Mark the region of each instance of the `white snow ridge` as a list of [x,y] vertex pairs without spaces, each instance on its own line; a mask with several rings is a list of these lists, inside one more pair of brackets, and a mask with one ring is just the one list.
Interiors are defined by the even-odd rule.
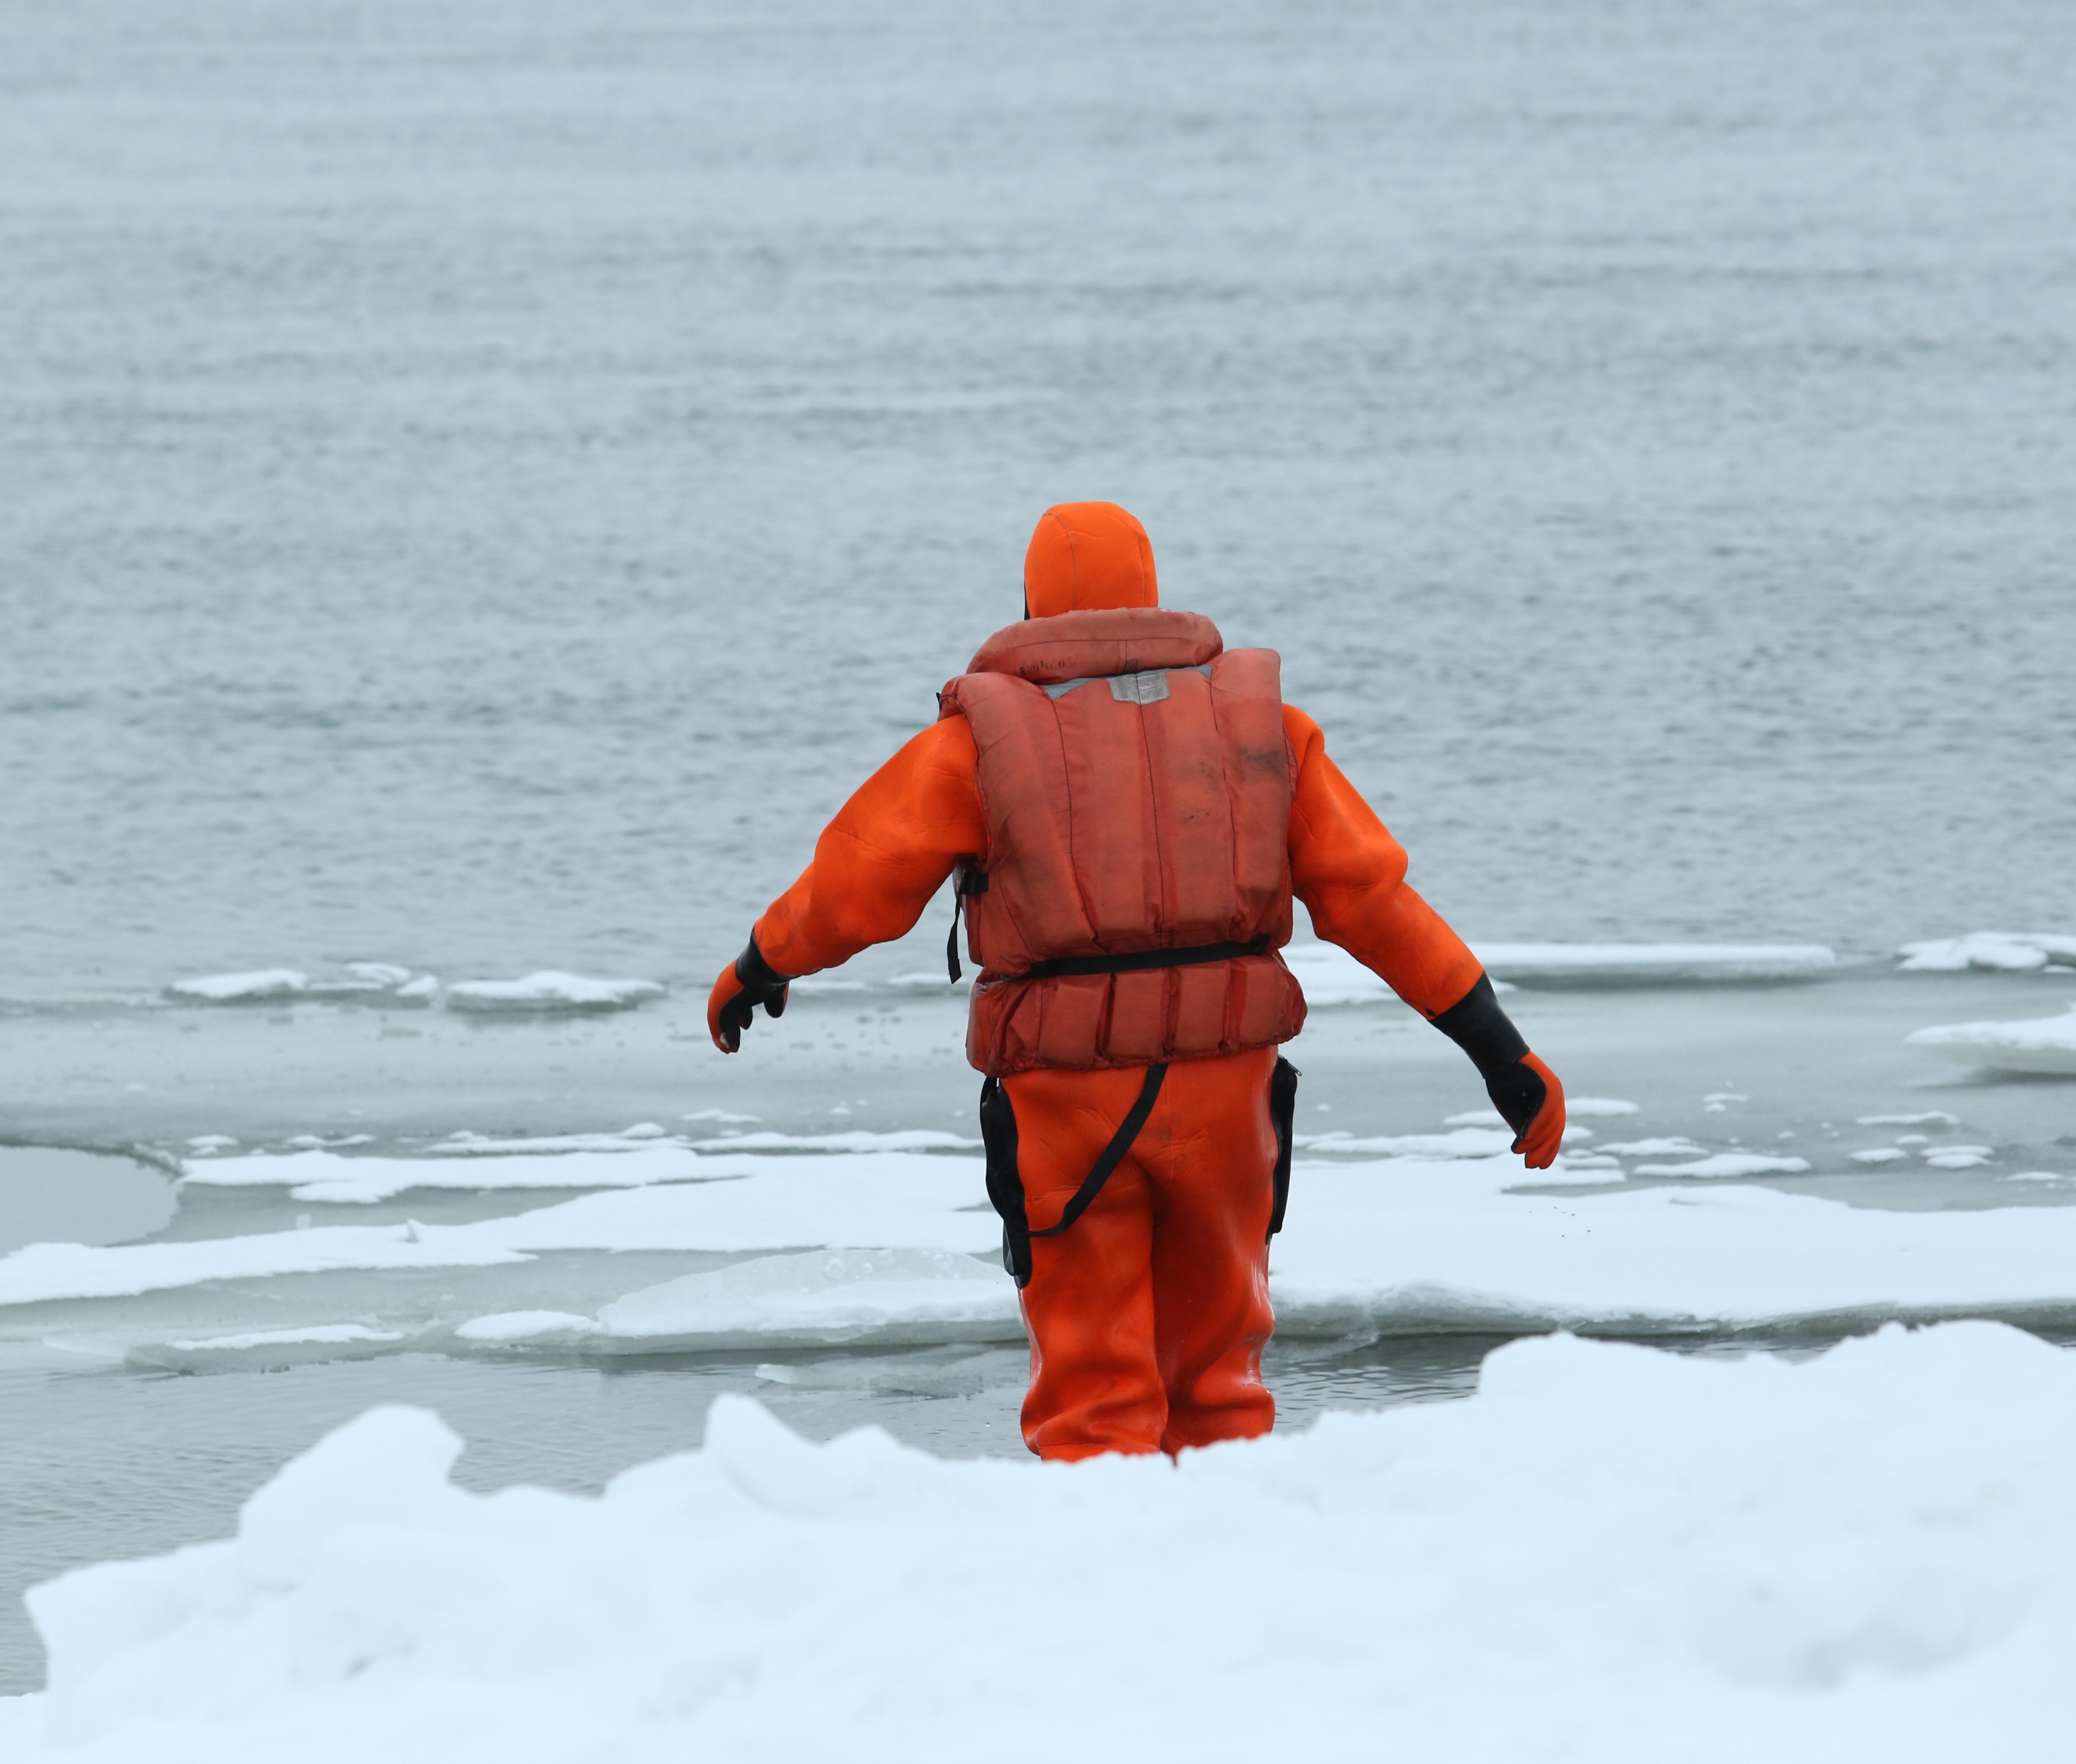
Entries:
[[656,982],[636,978],[596,978],[554,970],[541,970],[515,980],[478,980],[458,982],[447,989],[446,1001],[450,1009],[480,1013],[524,1014],[621,1010],[664,994],[665,989]]
[[1906,943],[1897,952],[1904,971],[1959,971],[1970,969],[1997,971],[2029,971],[2053,965],[2076,967],[2076,936],[2035,932],[1977,932],[1957,938]]
[[0,1753],[13,1764],[318,1764],[799,1760],[1447,1758],[1466,1764],[1589,1758],[1599,1764],[1833,1764],[1841,1759],[2041,1764],[2067,1756],[2067,1656],[2076,1642],[2076,1521],[2065,1494],[2076,1446],[2076,1357],[2000,1325],[1964,1323],[1851,1340],[1811,1363],[1688,1357],[1562,1336],[1517,1342],[1488,1357],[1474,1399],[1326,1417],[1312,1430],[1184,1455],[1067,1465],[938,1460],[867,1428],[820,1447],[802,1442],[747,1397],[715,1404],[703,1449],[629,1471],[594,1500],[521,1488],[477,1496],[448,1480],[462,1440],[424,1410],[374,1409],[330,1436],[247,1501],[235,1538],[67,1574],[27,1598],[51,1658],[48,1691],[0,1703]]
[[1914,1032],[1905,1039],[1911,1046],[1935,1050],[1942,1056],[1959,1056],[1994,1069],[2076,1075],[2076,1007],[2061,1017],[2007,1021],[1983,1021],[1930,1027]]

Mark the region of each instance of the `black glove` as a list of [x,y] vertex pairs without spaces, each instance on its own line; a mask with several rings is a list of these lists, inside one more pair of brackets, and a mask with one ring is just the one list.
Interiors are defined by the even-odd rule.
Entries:
[[1549,1067],[1534,1053],[1497,1002],[1489,977],[1483,975],[1457,1005],[1431,1019],[1435,1026],[1464,1048],[1480,1072],[1494,1106],[1516,1135],[1512,1148],[1533,1168],[1548,1168],[1559,1149],[1567,1114],[1562,1087]]
[[791,982],[772,969],[760,952],[753,936],[741,956],[719,977],[710,996],[708,1015],[710,1034],[716,1046],[729,1054],[739,1050],[741,1035],[752,1022],[755,1007],[762,1005],[774,1019],[784,1014]]

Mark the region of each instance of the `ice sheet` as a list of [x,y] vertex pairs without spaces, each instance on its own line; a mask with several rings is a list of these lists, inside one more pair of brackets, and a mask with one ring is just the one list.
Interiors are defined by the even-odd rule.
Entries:
[[938,1250],[822,1251],[747,1261],[639,1290],[600,1310],[596,1335],[598,1346],[632,1343],[650,1351],[672,1345],[708,1350],[766,1346],[797,1347],[871,1341],[879,1346],[928,1345],[952,1341],[1020,1340],[1024,1337],[1015,1285],[999,1267]]
[[346,1226],[290,1231],[214,1239],[92,1247],[64,1243],[35,1243],[0,1259],[0,1307],[66,1298],[127,1297],[223,1280],[270,1277],[341,1271],[482,1266],[526,1260],[514,1250],[458,1235],[453,1230],[405,1224],[392,1226]]
[[[1383,979],[1338,945],[1318,941],[1301,941],[1286,945],[1281,953],[1288,967],[1300,982],[1308,1006],[1316,1007],[1372,1003],[1394,1000],[1397,995]],[[1503,993],[1516,990],[1508,982],[1495,979],[1495,990]]]
[[[1501,991],[1514,984],[1557,981],[1601,983],[1729,981],[1812,977],[1835,969],[1837,958],[1832,949],[1821,945],[1631,944],[1474,944],[1473,950]],[[1302,941],[1285,947],[1283,957],[1303,986],[1309,1004],[1323,1006],[1377,1002],[1395,996],[1383,981],[1336,944]]]
[[2076,965],[2076,936],[2048,933],[1978,932],[1957,938],[1917,941],[1903,944],[1898,951],[1902,969],[1916,972],[1976,969],[2011,971],[2036,970],[2052,964]]
[[1054,1465],[936,1460],[868,1429],[816,1447],[740,1397],[715,1404],[702,1450],[633,1469],[593,1500],[521,1488],[477,1496],[448,1480],[463,1442],[427,1411],[378,1408],[336,1431],[248,1500],[233,1539],[69,1574],[28,1596],[51,1657],[48,1691],[0,1703],[0,1748],[14,1764],[264,1764],[671,1759],[1056,1760],[1071,1729],[1078,1756],[1230,1760],[1380,1754],[1484,1764],[1587,1757],[1607,1764],[1834,1764],[1838,1758],[2058,1764],[2066,1749],[2066,1656],[2076,1641],[2076,1533],[2066,1487],[2076,1446],[2076,1358],[2013,1330],[1969,1323],[1850,1341],[1810,1363],[1688,1357],[1562,1337],[1513,1343],[1488,1358],[1474,1399],[1325,1418],[1314,1430],[1164,1459]]
[[664,994],[665,988],[655,982],[637,978],[600,978],[554,970],[540,970],[514,980],[480,980],[459,982],[447,988],[446,1001],[449,1009],[482,1013],[529,1014],[626,1009]]
[[1473,949],[1490,973],[1524,983],[1551,980],[1693,982],[1805,977],[1825,973],[1837,965],[1834,952],[1825,946],[1790,944],[1478,944]]
[[1587,1327],[1645,1334],[1690,1329],[1999,1313],[2076,1317],[2076,1214],[2063,1208],[1951,1212],[1885,1212],[1762,1187],[1715,1184],[1563,1195],[1506,1191],[1524,1181],[1517,1159],[1477,1163],[1300,1164],[1293,1175],[1289,1225],[1272,1252],[1272,1292],[1285,1333],[1331,1334],[1360,1330]]
[[[1285,1330],[1584,1326],[1650,1330],[1783,1322],[1812,1318],[1960,1315],[2014,1310],[2076,1315],[2076,1210],[1889,1213],[1725,1183],[1586,1194],[1540,1191],[1619,1180],[1620,1171],[1568,1155],[1555,1171],[1529,1173],[1513,1156],[1301,1160],[1294,1173],[1289,1224],[1272,1251],[1272,1288]],[[326,1226],[220,1239],[94,1247],[39,1244],[0,1260],[0,1306],[63,1297],[134,1294],[222,1280],[347,1269],[492,1266],[549,1252],[693,1251],[750,1254],[818,1249],[913,1250],[987,1257],[999,1250],[999,1224],[985,1202],[980,1160],[947,1154],[880,1152],[784,1156],[744,1153],[699,1158],[699,1179],[614,1189],[470,1224]],[[460,1177],[495,1168],[498,1160],[434,1164]],[[1800,1160],[1731,1152],[1785,1174]],[[1714,1166],[1707,1158],[1667,1169],[1690,1177]],[[596,1154],[613,1168],[644,1155]],[[902,1322],[899,1306],[881,1305],[888,1327]]]
[[1682,1164],[1648,1164],[1636,1165],[1634,1174],[1648,1177],[1677,1177],[1709,1180],[1734,1179],[1760,1175],[1802,1173],[1810,1168],[1807,1160],[1800,1157],[1738,1152],[1722,1152]]
[[1024,1335],[1014,1284],[997,1264],[943,1251],[826,1250],[758,1258],[638,1289],[602,1308],[596,1319],[563,1312],[540,1311],[496,1314],[470,1320],[455,1330],[462,1341],[505,1347],[583,1347],[589,1352],[656,1352],[870,1344],[878,1347],[928,1346],[953,1342],[1019,1341]]
[[427,1004],[438,990],[436,976],[413,974],[412,969],[384,962],[355,961],[326,977],[315,979],[298,969],[279,968],[194,976],[176,980],[164,988],[168,998],[185,1003],[249,1004],[309,997],[317,998],[362,998],[378,996],[411,1004]]
[[798,1135],[773,1131],[737,1132],[692,1142],[705,1152],[782,1150],[845,1152],[907,1152],[936,1149],[953,1150],[976,1148],[982,1143],[978,1137],[935,1129],[903,1129],[881,1131],[859,1129],[812,1135]]
[[301,971],[283,968],[191,977],[172,982],[165,989],[168,995],[183,1002],[219,1003],[264,1002],[290,997],[308,990],[309,977]]
[[1941,1056],[1959,1056],[1992,1069],[2076,1075],[2076,1007],[2062,1016],[2010,1021],[1983,1021],[1929,1027],[1913,1032],[1905,1039],[1910,1046],[1936,1050]]
[[479,1191],[542,1188],[614,1188],[686,1181],[726,1173],[733,1166],[701,1157],[687,1146],[669,1142],[612,1142],[603,1135],[570,1136],[586,1147],[549,1155],[530,1146],[519,1154],[495,1148],[438,1144],[429,1149],[437,1156],[346,1156],[325,1150],[211,1158],[185,1166],[185,1183],[214,1187],[284,1186],[299,1202],[336,1204],[371,1204],[415,1189]]
[[176,1340],[168,1345],[184,1351],[237,1351],[289,1345],[326,1346],[355,1343],[394,1342],[404,1339],[401,1332],[379,1330],[365,1325],[347,1323],[242,1334],[206,1339]]

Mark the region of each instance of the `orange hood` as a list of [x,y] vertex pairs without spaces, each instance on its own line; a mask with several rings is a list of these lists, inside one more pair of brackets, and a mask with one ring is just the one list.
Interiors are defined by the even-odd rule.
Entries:
[[1075,611],[1158,606],[1159,603],[1154,558],[1146,532],[1136,517],[1115,504],[1098,501],[1056,504],[1040,517],[1027,551],[1023,574],[1028,618],[1040,618]]

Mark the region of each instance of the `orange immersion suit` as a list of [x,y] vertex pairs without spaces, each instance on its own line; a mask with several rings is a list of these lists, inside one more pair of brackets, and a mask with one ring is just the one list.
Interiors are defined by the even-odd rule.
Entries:
[[[757,921],[749,951],[716,982],[708,1017],[716,1044],[732,1052],[754,1001],[783,1010],[785,983],[906,933],[956,870],[980,976],[969,1055],[990,1077],[990,1191],[1007,1219],[1005,1260],[1019,1276],[1033,1367],[1022,1422],[1030,1449],[1048,1459],[1179,1449],[1268,1431],[1275,1410],[1259,1366],[1270,1332],[1267,1250],[1288,1168],[1289,1119],[1271,1115],[1277,1044],[1302,1023],[1302,1002],[1275,950],[1289,937],[1290,896],[1303,900],[1319,936],[1347,949],[1472,1053],[1533,1167],[1547,1166],[1563,1131],[1562,1086],[1499,1014],[1476,957],[1405,880],[1406,854],[1327,756],[1318,724],[1272,695],[1264,733],[1248,721],[1269,651],[1223,653],[1206,621],[1119,610],[1158,607],[1152,550],[1137,521],[1111,504],[1082,504],[1047,511],[1026,558],[1027,621],[997,635],[943,697],[944,714],[866,781],[823,832],[810,868]],[[1154,729],[1185,728],[1225,731],[1223,750],[1164,748]],[[1140,691],[1167,700],[1138,742]],[[1227,819],[1210,844],[1185,834],[1223,807]],[[1114,1160],[1091,1198],[1082,1193],[1110,1148]]]

